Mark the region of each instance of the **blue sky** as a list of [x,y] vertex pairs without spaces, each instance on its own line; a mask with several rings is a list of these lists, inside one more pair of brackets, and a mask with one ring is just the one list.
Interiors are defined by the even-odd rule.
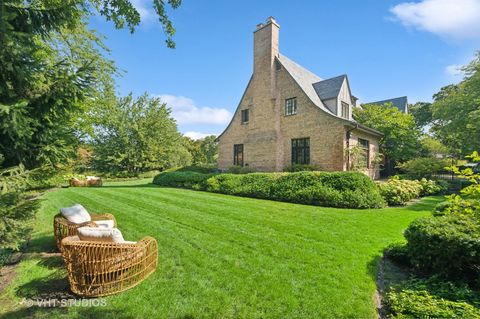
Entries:
[[178,47],[173,50],[165,47],[163,34],[149,0],[132,0],[144,20],[134,35],[125,30],[115,30],[113,24],[100,17],[92,17],[90,27],[107,37],[105,42],[111,50],[111,57],[125,73],[117,81],[118,91],[122,96],[132,92],[136,95],[146,92],[161,97],[172,109],[180,130],[192,137],[221,133],[228,123],[241,97],[252,71],[253,31],[256,25],[272,15],[280,25],[280,52],[323,78],[327,78],[342,74],[348,74],[353,94],[365,102],[407,95],[410,102],[431,101],[431,96],[443,86],[461,80],[461,75],[456,70],[457,66],[467,63],[480,47],[480,0],[419,0],[411,2],[398,0],[274,1],[204,1],[184,0],[180,8],[169,13],[177,32],[174,38]]

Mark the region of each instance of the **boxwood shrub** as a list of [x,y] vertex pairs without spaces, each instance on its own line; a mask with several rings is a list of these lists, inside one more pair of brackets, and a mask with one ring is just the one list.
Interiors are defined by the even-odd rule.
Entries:
[[432,217],[427,217],[416,220],[409,226],[405,232],[405,236],[408,242],[407,247],[411,264],[424,273],[429,274],[437,274],[444,277],[454,279],[462,279],[470,281],[478,279],[480,275],[480,222],[478,218],[475,214],[445,214],[447,215]]
[[349,208],[374,208],[386,206],[374,182],[364,174],[356,172],[337,172],[333,173],[321,172],[268,173],[232,174],[204,174],[193,172],[164,172],[155,177],[153,183],[161,186],[189,188],[232,195],[316,205]]
[[203,190],[206,186],[206,181],[215,174],[205,174],[196,172],[182,171],[175,171],[173,172],[163,172],[154,177],[153,183],[157,185],[169,187],[186,188],[198,190]]

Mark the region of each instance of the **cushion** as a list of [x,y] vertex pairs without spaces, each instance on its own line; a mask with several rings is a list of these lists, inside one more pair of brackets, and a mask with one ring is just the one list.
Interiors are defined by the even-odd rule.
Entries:
[[74,206],[60,209],[61,214],[69,221],[73,223],[77,223],[78,224],[91,221],[91,216],[83,206],[79,204],[75,204]]
[[120,243],[135,243],[133,242],[129,242],[125,241],[121,232],[118,228],[93,227],[81,227],[77,229],[78,237],[83,241],[107,242]]
[[93,222],[98,225],[100,227],[113,228],[115,225],[113,220],[98,220]]

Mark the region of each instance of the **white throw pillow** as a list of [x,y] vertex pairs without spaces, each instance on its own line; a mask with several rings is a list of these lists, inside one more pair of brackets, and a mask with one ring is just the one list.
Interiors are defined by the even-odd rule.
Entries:
[[91,221],[91,216],[83,206],[79,204],[76,204],[71,207],[63,208],[60,209],[61,214],[70,222],[78,224]]
[[125,241],[120,230],[117,228],[93,227],[81,227],[76,230],[81,241],[87,241],[103,242],[124,243],[136,243],[134,242],[129,242]]
[[114,226],[114,221],[112,220],[98,220],[93,222],[100,227],[109,228],[113,228]]

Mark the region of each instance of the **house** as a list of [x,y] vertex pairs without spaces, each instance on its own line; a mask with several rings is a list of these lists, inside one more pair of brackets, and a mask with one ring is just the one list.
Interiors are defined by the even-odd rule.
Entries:
[[395,107],[400,111],[404,113],[408,113],[408,101],[407,96],[401,96],[403,97],[394,98],[380,101],[372,102],[365,103],[365,104],[370,105],[385,105],[390,104],[394,107]]
[[223,133],[218,137],[219,147],[219,169],[224,170],[235,165],[249,167],[256,171],[281,171],[293,164],[308,164],[325,171],[345,171],[351,169],[354,159],[349,149],[360,149],[362,154],[355,156],[362,159],[366,165],[365,173],[377,179],[379,171],[375,161],[379,152],[379,143],[382,133],[356,123],[352,118],[352,109],[357,99],[352,95],[347,75],[342,75],[328,79],[322,79],[279,53],[279,25],[271,16],[264,24],[259,24],[254,32],[253,73],[231,121]]

